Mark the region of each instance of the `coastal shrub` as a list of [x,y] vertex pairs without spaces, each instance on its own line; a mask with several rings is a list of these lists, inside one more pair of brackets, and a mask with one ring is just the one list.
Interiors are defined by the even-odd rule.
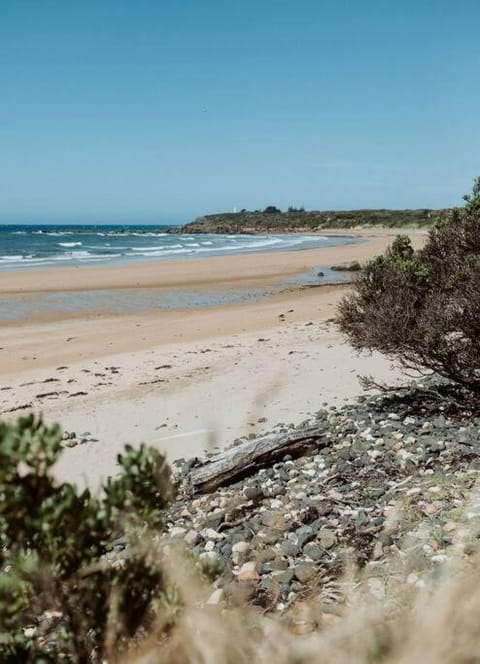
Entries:
[[265,214],[281,214],[281,210],[275,206],[274,205],[270,205],[266,207],[263,212]]
[[106,649],[114,653],[152,619],[155,602],[166,591],[161,569],[142,536],[149,530],[162,528],[163,511],[174,495],[169,469],[163,456],[154,449],[142,446],[136,450],[128,446],[118,460],[120,471],[117,477],[109,479],[97,497],[70,484],[57,481],[52,471],[62,451],[62,432],[58,425],[46,426],[40,418],[29,415],[12,424],[0,421],[0,658],[1,662],[40,661],[98,662],[102,660]]
[[352,292],[342,299],[338,309],[337,322],[355,348],[379,351],[393,358],[399,359],[405,367],[421,371],[426,369],[464,386],[473,392],[480,393],[480,178],[476,178],[471,196],[464,196],[466,203],[463,208],[454,210],[447,218],[434,224],[430,231],[424,248],[414,251],[408,236],[398,236],[386,253],[369,262],[356,282]]

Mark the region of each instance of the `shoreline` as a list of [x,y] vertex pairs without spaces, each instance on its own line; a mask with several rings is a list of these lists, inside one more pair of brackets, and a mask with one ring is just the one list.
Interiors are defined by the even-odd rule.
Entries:
[[[314,288],[295,288],[259,301],[189,309],[158,310],[139,314],[81,313],[60,319],[57,315],[43,321],[28,321],[0,326],[0,411],[7,420],[32,411],[43,413],[47,421],[60,421],[66,430],[76,432],[84,442],[66,450],[58,471],[61,477],[96,487],[100,479],[115,472],[116,456],[126,442],[152,444],[166,453],[169,460],[194,456],[206,448],[227,446],[239,437],[267,431],[273,422],[299,422],[324,403],[340,404],[361,392],[357,375],[371,374],[390,383],[402,375],[384,356],[358,356],[331,323],[338,302],[349,287],[344,285]],[[266,254],[242,257],[203,260],[202,277],[210,277],[222,288],[224,279],[244,278],[261,284],[274,264],[276,269],[298,270],[300,253],[302,271],[306,252],[291,252],[297,255]],[[315,263],[321,251],[323,265],[355,260],[364,260],[384,250],[396,233],[382,234],[362,244],[314,250]],[[71,288],[84,270],[70,270]],[[144,273],[145,279],[158,280],[162,269],[152,274]],[[419,246],[425,234],[417,233],[413,241]],[[189,272],[183,275],[186,280],[196,276]],[[35,284],[39,290],[52,284]],[[130,284],[133,297],[138,286]],[[100,276],[97,268],[89,278]],[[27,276],[36,280],[39,272]]]
[[[311,267],[355,260],[364,261],[383,251],[390,240],[404,229],[371,229],[361,232],[357,237],[365,239],[365,242],[296,251],[254,253],[189,259],[181,259],[132,263],[127,265],[94,267],[86,266],[80,268],[64,267],[4,272],[0,273],[0,296],[65,291],[150,288],[165,290],[208,286],[222,288],[234,286],[254,287],[271,284],[284,277],[311,271]],[[425,237],[425,231],[418,230],[408,232],[417,244]]]
[[[181,234],[177,236],[161,233],[157,237],[151,233],[126,232],[124,236],[118,232],[112,234],[111,229],[103,232],[93,228],[90,233],[77,233],[72,229],[39,235],[39,231],[34,231],[25,237],[19,237],[6,233],[7,254],[0,253],[0,274],[67,270],[72,269],[130,267],[145,264],[184,261],[190,262],[207,258],[299,251],[338,245],[362,242],[359,238],[350,235],[309,233],[233,234],[212,234],[204,237]],[[69,242],[57,242],[60,235],[68,235]],[[0,245],[3,239],[2,230],[0,226]]]

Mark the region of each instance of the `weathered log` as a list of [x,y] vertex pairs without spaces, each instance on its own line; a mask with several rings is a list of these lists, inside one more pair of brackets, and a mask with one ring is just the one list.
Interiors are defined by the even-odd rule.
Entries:
[[320,446],[319,441],[324,435],[324,430],[317,426],[293,430],[283,434],[269,434],[246,442],[221,452],[213,456],[201,466],[192,468],[188,478],[189,485],[193,493],[208,493],[221,486],[227,485],[267,465],[274,463],[287,454],[298,456],[309,449]]

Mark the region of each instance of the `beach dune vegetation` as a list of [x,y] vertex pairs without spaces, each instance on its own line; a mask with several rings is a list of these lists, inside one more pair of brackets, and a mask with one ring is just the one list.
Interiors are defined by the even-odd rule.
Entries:
[[480,394],[480,178],[476,178],[471,195],[464,196],[466,206],[452,211],[450,215],[434,224],[422,249],[414,250],[408,237],[399,235],[385,254],[370,261],[356,281],[352,291],[344,297],[339,306],[337,322],[355,348],[381,352],[401,362],[408,369],[431,372],[460,384],[476,394]]

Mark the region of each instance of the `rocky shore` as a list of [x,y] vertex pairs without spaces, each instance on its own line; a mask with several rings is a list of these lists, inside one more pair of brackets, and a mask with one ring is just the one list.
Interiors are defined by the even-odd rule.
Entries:
[[405,390],[359,398],[356,403],[340,408],[324,406],[296,429],[279,423],[273,434],[315,426],[322,432],[321,446],[296,459],[288,455],[229,486],[221,487],[209,495],[188,495],[188,477],[199,460],[178,461],[176,467],[184,492],[168,513],[167,529],[170,536],[194,551],[200,560],[221,572],[213,586],[209,603],[235,605],[247,601],[265,610],[284,611],[298,600],[314,595],[329,607],[341,600],[338,583],[348,561],[353,561],[367,574],[369,591],[377,599],[384,597],[390,585],[403,581],[419,586],[459,552],[468,556],[472,540],[480,533],[480,499],[476,505],[475,487],[480,467],[480,415],[448,385],[416,386]]

